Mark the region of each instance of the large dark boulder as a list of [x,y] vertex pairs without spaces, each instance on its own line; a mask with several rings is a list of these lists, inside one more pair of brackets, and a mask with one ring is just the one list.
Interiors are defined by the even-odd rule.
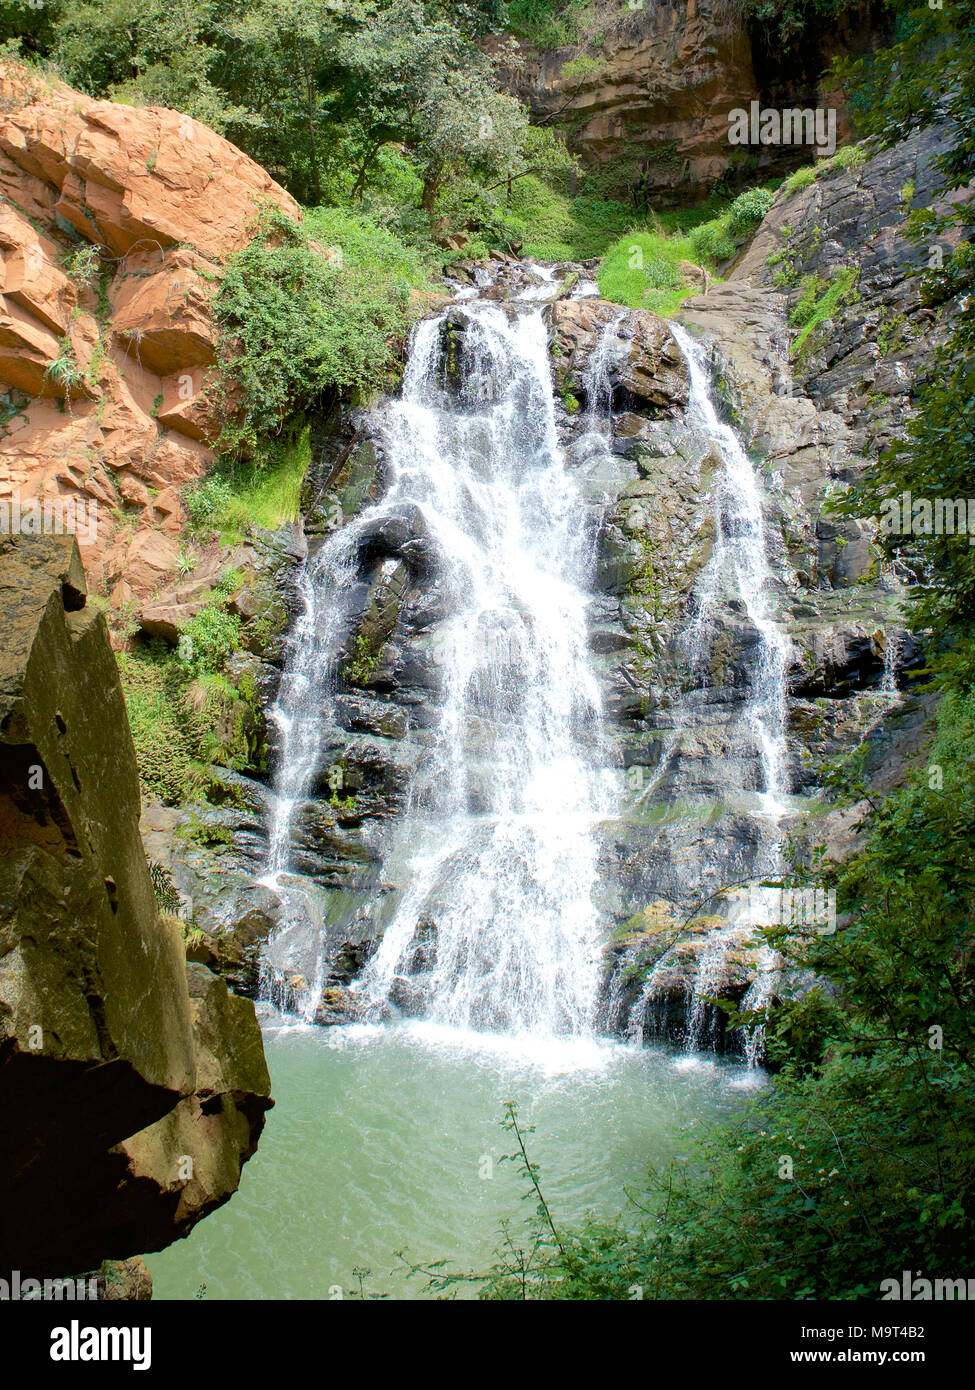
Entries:
[[224,984],[200,966],[186,967],[178,925],[159,916],[139,831],[139,777],[119,679],[103,615],[85,604],[85,581],[72,537],[2,537],[0,541],[0,607],[5,634],[0,666],[0,1113],[0,1266],[35,1276],[68,1274],[167,1245],[233,1193],[272,1103],[259,1028],[250,1001],[228,996]]

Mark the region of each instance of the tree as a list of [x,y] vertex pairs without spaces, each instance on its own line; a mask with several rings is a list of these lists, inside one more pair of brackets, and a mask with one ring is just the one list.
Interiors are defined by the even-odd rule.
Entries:
[[344,181],[337,175],[350,169],[352,199],[361,198],[383,146],[398,144],[415,164],[422,183],[421,207],[432,214],[443,182],[460,175],[488,180],[513,178],[527,170],[532,141],[526,108],[499,87],[496,59],[480,49],[472,37],[498,18],[493,0],[451,7],[439,0],[229,0],[52,0],[40,21],[29,10],[19,32],[26,49],[52,60],[68,81],[95,95],[131,102],[161,104],[185,111],[232,139],[279,178],[301,202],[326,203]]

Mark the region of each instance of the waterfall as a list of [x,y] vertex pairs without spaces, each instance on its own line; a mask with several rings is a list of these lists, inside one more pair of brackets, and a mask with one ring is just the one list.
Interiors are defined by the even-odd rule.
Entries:
[[584,388],[586,400],[586,434],[594,434],[605,444],[612,436],[612,396],[611,371],[627,356],[628,344],[618,335],[618,330],[628,316],[628,312],[623,310],[605,324],[586,365],[584,379]]
[[303,566],[298,579],[302,609],[289,638],[289,652],[276,703],[268,713],[280,732],[281,750],[275,787],[275,799],[269,834],[268,868],[265,881],[278,888],[290,865],[290,831],[295,810],[306,794],[321,761],[322,735],[327,722],[322,716],[334,683],[333,659],[347,616],[342,598],[356,579],[348,536],[340,534]]
[[880,688],[881,692],[892,697],[898,697],[900,693],[898,685],[898,664],[901,659],[902,640],[898,632],[889,632],[885,634],[884,655],[884,668]]
[[[772,579],[764,521],[762,492],[752,464],[736,432],[719,418],[711,394],[709,375],[701,346],[680,325],[672,324],[672,332],[686,360],[690,378],[689,420],[712,442],[724,466],[715,494],[716,543],[696,589],[697,612],[683,640],[693,669],[705,670],[716,616],[721,604],[741,606],[758,637],[757,654],[750,667],[748,693],[742,707],[743,722],[762,771],[761,809],[776,827],[786,808],[783,800],[788,791],[786,733],[787,674],[793,648],[787,636],[769,614]],[[777,835],[768,849],[770,859],[777,858]]]
[[[313,1018],[327,971],[324,896],[292,860],[295,826],[322,773],[326,737],[334,742],[339,665],[348,653],[369,539],[388,520],[406,515],[426,558],[427,618],[403,640],[418,645],[434,679],[426,723],[412,735],[417,752],[403,811],[382,841],[382,933],[379,945],[351,987],[363,1016],[380,1020],[397,1009],[449,1028],[546,1037],[593,1033],[605,925],[596,909],[598,826],[617,812],[612,757],[604,742],[601,692],[587,636],[592,564],[582,496],[559,443],[543,309],[522,295],[505,306],[469,297],[419,325],[413,336],[400,397],[383,402],[371,420],[386,469],[386,494],[325,540],[307,562],[300,581],[302,603],[273,717],[281,737],[265,882],[283,899],[283,928],[302,944],[299,1010]],[[706,712],[711,650],[723,622],[746,634],[745,687],[728,706],[742,789],[754,787],[748,813],[759,828],[755,874],[776,872],[788,784],[785,719],[789,642],[772,617],[773,588],[759,482],[741,442],[715,411],[703,350],[681,328],[673,327],[690,375],[688,426],[708,441],[721,465],[713,493],[715,544],[695,587],[693,616],[678,641],[689,688],[678,698],[673,733],[653,785]],[[611,378],[625,347],[619,332],[628,310],[608,319],[586,365],[585,414],[572,457],[612,448]],[[687,1045],[705,1046],[713,1019],[707,996],[748,933],[744,918],[732,915],[702,953],[688,1012]],[[640,1037],[659,973],[653,971],[624,1022],[631,1038]],[[764,1010],[772,990],[773,964],[763,956],[749,1002]],[[758,1031],[748,1045],[752,1061],[762,1044]]]
[[[757,768],[758,797],[750,812],[759,846],[753,871],[759,876],[781,871],[781,823],[789,790],[786,715],[791,641],[771,615],[773,580],[763,513],[762,490],[744,446],[734,430],[719,418],[712,396],[704,350],[682,327],[671,323],[671,330],[684,356],[691,382],[686,421],[709,442],[722,466],[713,493],[715,544],[694,590],[694,615],[677,642],[690,688],[677,699],[671,734],[645,796],[657,791],[666,771],[680,758],[683,741],[708,714],[707,689],[711,680],[711,657],[721,622],[731,621],[750,628],[756,637],[747,665],[744,697],[734,701],[731,726],[740,749],[734,755],[744,786],[750,764]],[[685,1046],[692,1051],[712,1045],[716,1019],[710,1000],[720,992],[732,954],[741,950],[764,919],[752,921],[747,909],[735,905],[733,893],[727,924],[714,932],[698,956],[696,972],[687,1003]],[[627,1015],[626,1030],[631,1037],[643,1037],[648,1010],[665,997],[666,957],[652,970]],[[777,960],[769,950],[761,950],[742,1007],[763,1014],[771,999],[777,975]],[[758,1022],[745,1039],[746,1058],[753,1067],[760,1061],[765,1026]]]
[[401,828],[401,870],[409,885],[360,986],[373,1006],[388,997],[398,975],[408,974],[419,926],[435,925],[434,961],[417,974],[428,1018],[452,1026],[522,1033],[569,1034],[590,1031],[598,981],[599,924],[592,900],[597,876],[594,824],[610,810],[601,762],[601,698],[588,652],[585,587],[589,563],[580,500],[557,441],[546,329],[538,310],[510,318],[494,305],[478,305],[466,310],[458,400],[441,390],[437,351],[441,321],[427,321],[417,332],[401,400],[388,404],[382,427],[398,490],[419,506],[442,561],[447,615],[437,636],[444,679],[436,736],[428,759],[416,780]]
[[[611,811],[612,783],[602,748],[601,697],[588,650],[587,615],[590,562],[583,507],[557,440],[546,330],[541,312],[529,303],[512,316],[479,300],[419,324],[409,352],[401,398],[383,403],[375,420],[388,470],[387,494],[327,540],[302,580],[303,609],[294,630],[285,679],[274,715],[283,738],[266,882],[285,895],[289,925],[312,931],[322,916],[301,903],[302,881],[289,871],[291,826],[319,768],[340,650],[350,622],[342,596],[355,586],[360,543],[381,518],[412,511],[435,559],[438,617],[427,646],[440,680],[434,720],[383,870],[396,886],[396,904],[379,947],[354,987],[368,1015],[381,1018],[407,985],[414,1012],[451,1027],[551,1036],[589,1033],[598,987],[601,926],[592,898],[597,876],[595,824]],[[461,338],[456,386],[444,344],[447,332]],[[313,993],[320,992],[322,951],[318,950]]]

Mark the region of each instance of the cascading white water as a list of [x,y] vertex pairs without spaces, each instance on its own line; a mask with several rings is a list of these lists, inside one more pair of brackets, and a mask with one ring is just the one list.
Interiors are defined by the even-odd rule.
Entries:
[[619,336],[618,330],[629,315],[624,309],[605,324],[586,365],[584,377],[584,387],[586,399],[586,421],[587,433],[595,431],[605,443],[612,436],[612,389],[611,378],[612,370],[624,360],[629,350],[629,344]]
[[290,831],[295,810],[306,794],[319,765],[326,707],[334,679],[333,661],[345,617],[341,594],[354,583],[354,549],[348,544],[352,536],[340,533],[327,542],[318,554],[301,569],[299,582],[302,610],[289,639],[290,654],[275,704],[269,714],[281,733],[281,748],[269,836],[268,865],[265,881],[275,887],[290,865]]
[[755,975],[741,1002],[740,1008],[743,1013],[755,1015],[756,1020],[747,1032],[745,1040],[745,1055],[748,1066],[754,1069],[764,1061],[766,1029],[768,1013],[779,978],[781,961],[777,953],[765,945],[757,963]]
[[[545,325],[531,305],[511,318],[495,306],[478,303],[450,315],[462,342],[457,393],[445,387],[443,339],[446,315],[420,324],[413,338],[401,399],[384,403],[377,420],[390,479],[386,495],[327,541],[302,578],[304,603],[275,716],[283,737],[266,881],[294,907],[288,918],[320,924],[320,914],[301,901],[301,881],[289,872],[291,825],[318,769],[347,615],[341,597],[354,584],[360,543],[379,518],[410,508],[435,553],[440,610],[432,655],[441,677],[436,730],[413,782],[385,873],[399,880],[400,899],[378,950],[355,987],[368,1012],[382,1013],[397,982],[415,970],[417,931],[435,932],[435,961],[415,977],[428,1019],[456,1027],[552,1036],[589,1033],[598,988],[600,929],[592,898],[597,876],[594,824],[611,809],[612,777],[601,766],[601,700],[587,645],[588,555],[581,504],[558,443]],[[316,977],[305,1012],[313,1012],[321,981]]]
[[[313,939],[313,969],[298,999],[290,999],[307,1019],[313,1018],[323,983],[325,963],[323,948],[324,926],[321,901],[300,876],[291,873],[291,831],[296,810],[306,796],[319,765],[323,731],[328,726],[327,709],[334,686],[334,656],[342,631],[345,610],[342,599],[355,580],[354,553],[349,536],[338,532],[301,569],[298,582],[302,607],[289,639],[289,654],[276,701],[269,714],[280,733],[281,751],[274,788],[266,870],[261,881],[277,894],[283,909],[281,929],[286,930],[296,925]],[[274,977],[264,960],[261,992],[274,996],[277,992]]]
[[593,903],[597,872],[594,824],[610,810],[607,779],[599,764],[601,698],[588,653],[585,580],[588,566],[582,508],[557,440],[546,330],[537,310],[510,318],[494,305],[475,305],[466,314],[458,401],[439,387],[440,319],[419,327],[400,400],[387,405],[382,425],[397,495],[418,505],[439,553],[448,615],[438,634],[443,686],[435,744],[416,780],[402,826],[401,872],[407,883],[401,902],[360,984],[367,1000],[379,1005],[405,968],[419,923],[432,920],[436,929],[436,959],[424,983],[427,1017],[456,1027],[552,1035],[589,1032],[598,984],[599,925]]
[[[750,730],[763,773],[763,809],[776,825],[785,810],[784,798],[788,791],[785,725],[788,669],[792,650],[788,636],[774,621],[769,610],[772,579],[764,521],[762,493],[752,464],[736,432],[719,418],[712,399],[708,372],[701,346],[680,326],[672,323],[671,330],[685,358],[690,378],[689,418],[719,451],[724,468],[715,493],[716,541],[696,589],[697,613],[684,641],[694,667],[707,661],[716,611],[723,602],[738,600],[758,635],[757,654],[749,672],[750,687],[743,709],[745,726]],[[772,837],[771,858],[777,854],[777,837]]]
[[[322,912],[290,869],[291,824],[317,773],[348,616],[341,596],[356,586],[361,541],[378,519],[406,507],[419,516],[437,559],[440,620],[435,626],[434,657],[442,678],[434,738],[414,777],[396,841],[388,848],[385,875],[396,880],[399,899],[378,949],[354,988],[368,1011],[380,1016],[408,981],[413,1011],[453,1027],[550,1036],[589,1033],[598,989],[600,928],[592,900],[597,878],[595,824],[612,813],[614,792],[601,745],[601,699],[587,645],[588,557],[580,497],[558,445],[545,325],[529,301],[513,313],[479,300],[420,325],[413,340],[401,399],[383,404],[378,420],[390,481],[386,496],[328,539],[302,576],[303,611],[292,637],[292,655],[275,711],[283,742],[266,877],[304,931],[321,932]],[[762,873],[778,866],[778,824],[786,791],[784,717],[789,643],[769,615],[770,576],[759,484],[741,443],[715,412],[701,349],[675,327],[691,375],[690,423],[711,441],[725,465],[715,491],[717,541],[697,587],[697,613],[683,641],[693,666],[706,664],[707,644],[722,606],[746,616],[758,635],[740,720],[761,768]],[[585,443],[603,449],[611,442],[610,380],[620,347],[621,311],[606,325],[587,366]],[[443,338],[448,318],[461,342],[456,389],[447,386]],[[320,991],[324,958],[320,949],[302,1009],[311,1017]],[[713,948],[716,963],[741,935],[736,922]],[[690,1011],[703,1027],[704,977]],[[674,720],[678,731],[694,717],[690,708]],[[644,1007],[652,993],[652,977],[640,998]]]
[[[773,874],[781,870],[780,820],[786,811],[788,752],[786,738],[787,678],[792,643],[770,613],[772,578],[764,520],[762,492],[755,471],[738,436],[716,413],[703,349],[681,326],[670,326],[687,364],[690,382],[688,424],[709,441],[723,465],[714,490],[715,544],[695,588],[696,615],[679,640],[693,684],[677,702],[670,739],[645,795],[654,793],[698,720],[709,711],[701,696],[710,679],[710,659],[719,622],[730,613],[747,619],[757,638],[747,670],[748,686],[737,717],[747,744],[737,756],[743,770],[749,759],[758,762],[760,789],[756,819],[759,850],[755,865],[756,874]],[[691,1051],[707,1046],[715,1018],[710,1003],[725,975],[729,954],[744,947],[761,921],[750,923],[748,912],[734,911],[701,951],[687,1014],[684,1045]],[[774,988],[777,964],[772,952],[762,950],[743,1006],[757,1013],[766,1009]],[[664,960],[650,973],[629,1012],[628,1033],[642,1037],[647,1012],[663,988]],[[760,1022],[747,1034],[745,1045],[749,1065],[758,1064],[765,1030]]]

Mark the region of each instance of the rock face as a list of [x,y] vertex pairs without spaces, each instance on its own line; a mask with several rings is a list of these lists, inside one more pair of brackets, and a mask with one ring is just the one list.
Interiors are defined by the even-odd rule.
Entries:
[[638,412],[661,411],[670,414],[687,403],[687,373],[681,354],[663,320],[650,313],[626,314],[619,306],[589,298],[576,300],[566,299],[555,302],[551,311],[555,383],[563,390],[569,390],[583,407],[594,404],[586,398],[589,390],[586,368],[600,334],[608,326],[618,322],[619,338],[628,344],[624,355],[615,363],[612,398],[608,405],[617,413],[630,408]]
[[227,995],[225,985],[201,966],[186,967],[177,925],[159,917],[139,832],[139,782],[119,681],[103,615],[85,603],[85,584],[77,548],[71,538],[0,538],[0,597],[6,637],[0,663],[0,806],[4,851],[0,875],[0,1101],[5,1119],[0,1140],[0,1264],[39,1276],[68,1274],[169,1244],[236,1190],[242,1164],[254,1151],[271,1100],[261,1041],[251,1002]]
[[15,65],[1,64],[0,83],[0,378],[3,424],[0,439],[0,500],[40,498],[97,507],[97,526],[74,526],[91,580],[107,590],[123,579],[116,603],[147,592],[172,571],[178,547],[154,537],[158,529],[179,532],[181,521],[178,487],[203,475],[212,457],[208,445],[217,433],[209,373],[216,360],[216,335],[208,307],[223,262],[246,244],[260,203],[270,203],[297,218],[298,205],[256,164],[212,131],[178,112],[97,101]]
[[758,95],[747,34],[733,14],[720,15],[710,3],[689,2],[635,7],[609,26],[597,50],[568,48],[532,57],[517,82],[520,94],[538,115],[550,118],[556,113],[571,128],[570,142],[589,162],[630,161],[632,171],[639,165],[642,188],[651,197],[680,183],[682,190],[703,191],[729,166],[728,111]]
[[685,203],[705,194],[719,177],[741,169],[753,183],[812,159],[811,152],[783,146],[734,147],[728,143],[729,112],[756,100],[766,107],[836,107],[839,139],[847,139],[850,128],[842,92],[830,91],[822,76],[835,53],[858,53],[870,46],[880,19],[867,1],[842,20],[842,35],[831,15],[828,27],[807,15],[801,44],[784,48],[766,20],[744,25],[737,7],[717,0],[671,0],[670,4],[639,2],[598,12],[593,32],[576,45],[540,53],[522,49],[519,68],[510,74],[510,84],[542,120],[556,120],[567,129],[570,146],[588,162],[614,171],[620,188],[638,189],[655,207],[671,201]]
[[[822,170],[812,186],[791,194],[783,190],[727,282],[680,306],[682,322],[708,339],[720,399],[759,469],[774,578],[773,606],[792,643],[786,716],[792,798],[781,828],[807,860],[822,845],[827,863],[840,864],[860,847],[866,803],[838,808],[821,789],[828,762],[863,746],[865,776],[884,796],[920,754],[930,726],[931,701],[909,689],[919,646],[903,623],[904,576],[880,564],[872,518],[835,516],[832,503],[900,429],[912,410],[919,376],[928,369],[943,323],[920,298],[914,268],[927,251],[906,238],[910,206],[931,205],[936,142],[926,134],[845,170]],[[662,551],[678,581],[708,544],[693,492],[673,493],[673,478],[653,456],[640,464],[649,482],[623,488],[603,534],[616,560],[609,582],[622,593],[621,611],[636,639],[613,676],[624,760],[636,774],[624,817],[608,834],[607,864],[621,865],[618,912],[634,911],[612,945],[618,989],[606,1004],[610,1023],[628,1020],[633,1033],[672,1036],[686,1028],[696,980],[705,969],[715,993],[741,1000],[754,977],[756,962],[733,940],[724,959],[707,959],[708,942],[728,928],[729,914],[721,895],[701,908],[705,916],[671,934],[657,965],[644,948],[652,933],[641,917],[661,902],[698,898],[751,875],[756,849],[749,822],[734,809],[741,788],[724,776],[735,761],[725,736],[727,714],[740,699],[750,628],[730,615],[706,693],[706,714],[659,777],[660,753],[671,738],[678,695],[671,664],[673,622],[684,610],[671,585],[642,614],[637,607],[625,536],[632,535],[640,552],[659,545],[656,520],[664,497],[683,539],[683,557],[665,537]],[[839,276],[850,289],[801,342],[798,301],[820,300]],[[617,422],[615,450],[621,456],[642,447],[624,419]],[[625,973],[637,953],[650,966],[651,978]],[[646,512],[627,523],[628,496],[635,492]],[[694,455],[694,442],[671,439],[671,446]]]

